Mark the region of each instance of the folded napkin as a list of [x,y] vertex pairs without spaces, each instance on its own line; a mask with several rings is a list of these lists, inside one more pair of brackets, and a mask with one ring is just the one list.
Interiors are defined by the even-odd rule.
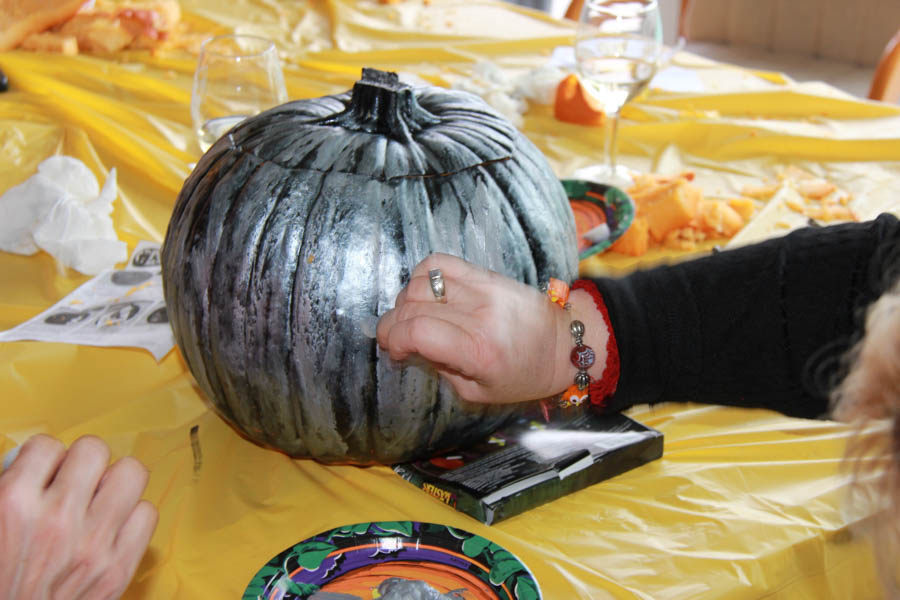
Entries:
[[0,250],[30,256],[42,248],[60,262],[85,274],[95,275],[127,258],[127,245],[118,239],[110,216],[117,193],[115,168],[111,170],[101,190],[95,177],[85,164],[77,159],[65,156],[52,156],[38,165],[38,172],[23,183],[10,189],[0,197]]

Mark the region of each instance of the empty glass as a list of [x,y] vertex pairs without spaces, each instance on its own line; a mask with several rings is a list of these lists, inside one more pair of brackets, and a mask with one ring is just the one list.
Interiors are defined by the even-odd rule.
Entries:
[[230,34],[211,38],[202,44],[198,65],[194,74],[191,104],[192,120],[201,150],[205,153],[217,139],[246,118],[287,101],[287,94],[280,60],[274,43],[262,37],[238,34]]

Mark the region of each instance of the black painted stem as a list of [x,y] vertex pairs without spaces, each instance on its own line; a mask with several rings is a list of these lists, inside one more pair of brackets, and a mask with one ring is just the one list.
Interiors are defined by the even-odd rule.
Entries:
[[413,142],[413,134],[438,122],[439,118],[420,106],[411,88],[400,80],[396,73],[364,68],[362,72],[362,79],[354,85],[349,105],[345,111],[322,120],[323,124],[338,125],[353,131],[362,131],[379,134],[405,142]]

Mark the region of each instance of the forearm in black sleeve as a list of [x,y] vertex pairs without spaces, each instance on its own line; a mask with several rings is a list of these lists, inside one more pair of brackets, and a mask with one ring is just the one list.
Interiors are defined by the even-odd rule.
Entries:
[[699,402],[770,408],[791,416],[816,417],[828,411],[827,374],[839,375],[831,366],[837,365],[862,324],[861,313],[884,289],[885,279],[897,261],[900,231],[897,219],[884,214],[875,221],[799,230],[784,237],[669,266],[636,272],[625,277],[595,280],[607,305],[620,356],[620,380],[608,408],[618,411],[635,404],[668,401]]

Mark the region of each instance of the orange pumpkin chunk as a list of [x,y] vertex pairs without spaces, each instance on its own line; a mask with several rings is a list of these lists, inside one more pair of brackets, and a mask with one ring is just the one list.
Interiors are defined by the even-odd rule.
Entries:
[[644,203],[639,205],[639,213],[647,220],[650,234],[655,241],[659,242],[663,241],[669,232],[687,226],[694,220],[702,194],[698,187],[690,186],[685,180],[680,180],[665,193],[647,199]]
[[602,126],[606,120],[605,113],[599,104],[584,87],[581,82],[575,74],[570,74],[559,83],[556,90],[554,105],[554,116],[559,120],[583,125],[596,126]]
[[643,217],[635,217],[632,223],[621,236],[611,245],[610,249],[615,252],[622,254],[633,256],[640,256],[647,252],[649,245],[648,223]]
[[755,204],[752,199],[744,197],[738,198],[731,198],[727,200],[727,204],[738,213],[745,222],[751,219],[755,211]]
[[703,200],[700,204],[700,209],[699,213],[701,222],[701,229],[723,236],[730,237],[737,233],[745,224],[744,220],[736,210],[724,202],[716,200]]

